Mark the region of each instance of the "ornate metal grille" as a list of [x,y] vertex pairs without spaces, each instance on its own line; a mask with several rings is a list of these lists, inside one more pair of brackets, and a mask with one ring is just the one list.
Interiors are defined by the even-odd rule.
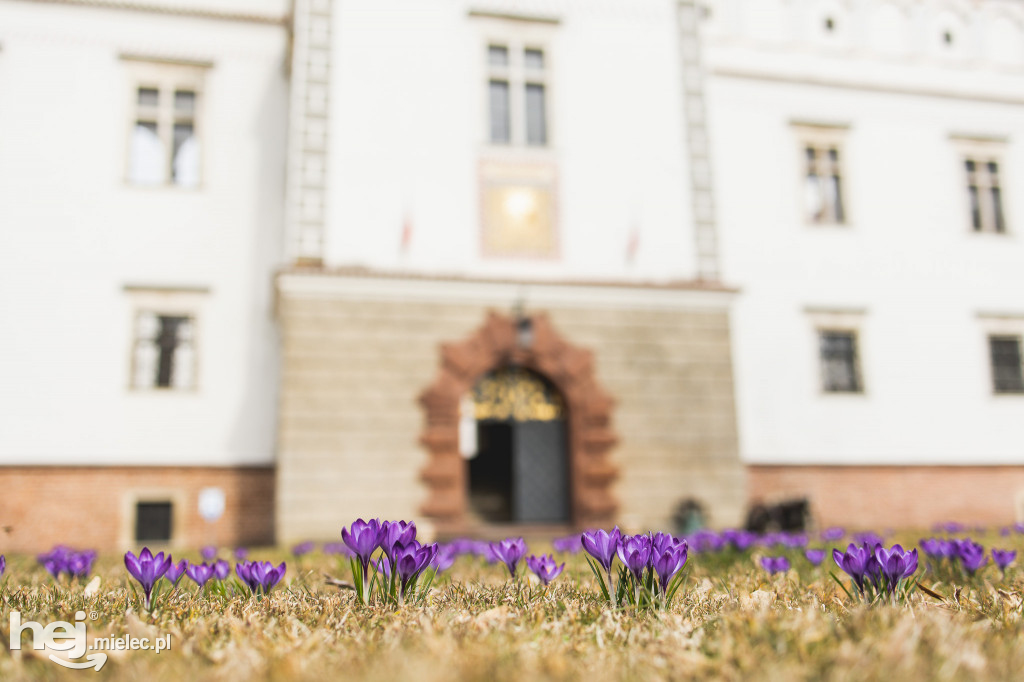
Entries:
[[477,420],[551,421],[564,418],[565,412],[564,402],[559,394],[535,374],[521,368],[508,367],[491,372],[480,380],[474,390],[475,415]]

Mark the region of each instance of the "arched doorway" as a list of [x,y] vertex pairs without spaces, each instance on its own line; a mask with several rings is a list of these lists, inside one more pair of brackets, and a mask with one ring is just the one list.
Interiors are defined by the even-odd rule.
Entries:
[[428,450],[428,460],[420,475],[428,487],[428,497],[420,511],[434,522],[440,534],[469,533],[477,523],[490,523],[482,519],[475,519],[470,506],[470,464],[460,451],[460,404],[487,374],[511,367],[521,368],[540,376],[552,386],[562,398],[565,410],[564,421],[568,510],[566,514],[568,524],[580,528],[604,526],[614,523],[617,504],[610,490],[618,471],[608,458],[617,439],[611,429],[612,400],[596,381],[592,353],[569,343],[558,334],[543,313],[518,319],[491,312],[483,326],[461,342],[442,344],[440,368],[433,382],[421,393],[420,402],[425,411],[425,425],[419,441]]
[[487,373],[479,380],[462,404],[460,432],[460,452],[468,461],[468,512],[473,521],[488,523],[567,523],[570,519],[569,467],[565,401],[555,386],[537,373],[518,366],[505,366]]

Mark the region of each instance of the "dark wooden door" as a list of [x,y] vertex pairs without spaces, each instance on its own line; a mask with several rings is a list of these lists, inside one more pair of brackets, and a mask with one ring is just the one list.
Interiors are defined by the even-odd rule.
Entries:
[[512,440],[513,444],[513,513],[515,521],[525,523],[554,523],[569,521],[569,492],[565,422],[561,420],[546,421],[519,421],[514,423]]

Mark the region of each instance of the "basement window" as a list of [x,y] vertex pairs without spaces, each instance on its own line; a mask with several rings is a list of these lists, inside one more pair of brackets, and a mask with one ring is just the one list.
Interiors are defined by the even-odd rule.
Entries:
[[135,542],[169,542],[172,536],[173,504],[169,501],[141,501],[136,503]]

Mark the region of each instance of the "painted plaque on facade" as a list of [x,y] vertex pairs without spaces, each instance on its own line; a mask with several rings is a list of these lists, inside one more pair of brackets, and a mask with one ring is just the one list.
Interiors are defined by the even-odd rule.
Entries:
[[545,165],[486,163],[481,166],[481,196],[482,248],[485,256],[499,257],[555,258],[558,254],[556,215],[555,173],[551,166]]

